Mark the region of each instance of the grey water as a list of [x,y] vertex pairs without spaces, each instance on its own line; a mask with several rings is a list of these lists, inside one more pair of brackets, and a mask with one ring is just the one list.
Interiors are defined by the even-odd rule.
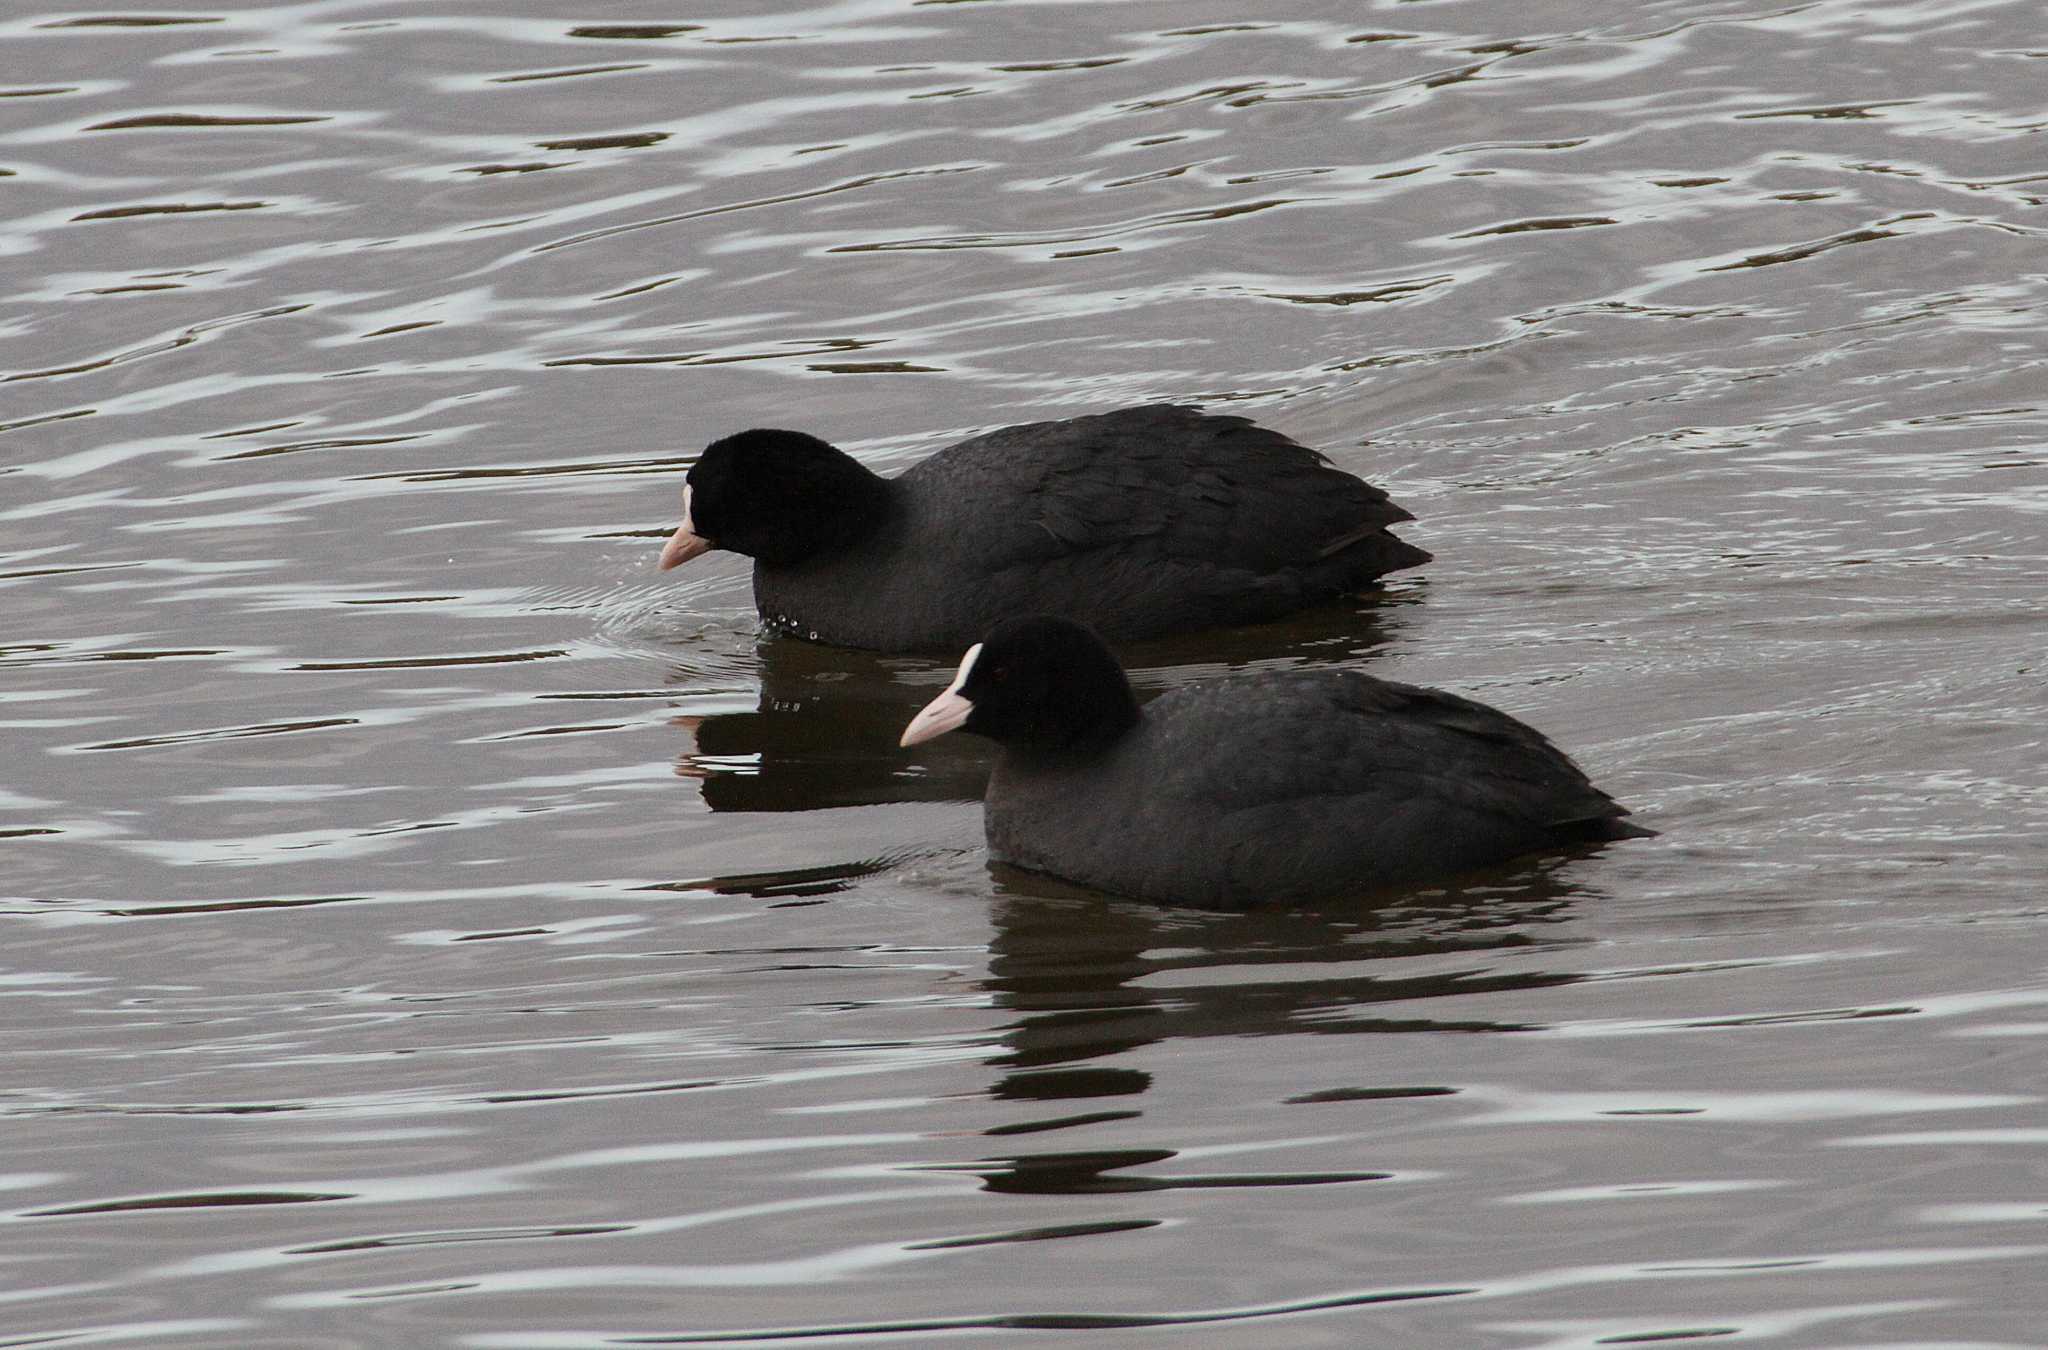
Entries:
[[[564,7],[363,0],[45,8],[0,14],[0,1206],[0,1345],[583,1347],[638,1344],[1565,1347],[1706,1340],[1802,1347],[2048,1346],[2048,621],[2048,36],[2027,0],[1653,0],[1622,6],[1471,0],[1233,6],[1198,0],[896,0]],[[982,752],[964,736],[899,752],[895,731],[950,675],[945,658],[875,657],[760,636],[740,558],[653,571],[695,450],[742,426],[795,425],[891,471],[978,429],[1162,399],[1255,416],[1392,491],[1437,560],[1353,607],[1125,651],[1148,689],[1241,669],[1346,665],[1482,697],[1547,731],[1661,836],[1365,904],[1227,914],[1139,905],[988,867],[978,839]]]

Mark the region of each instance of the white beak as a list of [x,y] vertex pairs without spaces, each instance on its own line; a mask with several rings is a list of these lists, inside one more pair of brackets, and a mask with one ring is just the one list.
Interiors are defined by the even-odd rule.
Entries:
[[982,649],[978,643],[968,649],[952,682],[944,692],[925,706],[906,727],[899,741],[899,746],[908,747],[933,739],[959,728],[971,715],[974,705],[971,701],[959,693]]
[[691,488],[686,484],[684,495],[684,513],[681,525],[664,545],[659,556],[659,569],[665,571],[697,557],[715,547],[712,542],[695,533],[691,517]]

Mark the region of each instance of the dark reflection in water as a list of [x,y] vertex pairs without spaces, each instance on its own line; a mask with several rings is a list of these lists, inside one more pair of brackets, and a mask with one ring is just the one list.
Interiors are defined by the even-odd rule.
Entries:
[[1184,1189],[1332,1184],[1387,1180],[1391,1173],[1326,1171],[1199,1174],[1162,1177],[1120,1174],[1128,1170],[1173,1160],[1178,1154],[1172,1149],[1109,1149],[1001,1157],[968,1164],[945,1164],[923,1170],[969,1173],[981,1177],[985,1188],[994,1193],[1038,1195],[1094,1195]]
[[[771,637],[758,644],[760,695],[755,711],[681,716],[674,723],[691,734],[692,748],[677,758],[678,775],[700,779],[704,803],[717,812],[793,812],[898,802],[979,800],[987,781],[988,747],[971,738],[953,736],[905,751],[896,744],[906,722],[951,678],[950,658],[876,654]],[[1128,645],[1120,651],[1143,697],[1182,682],[1253,664],[1275,668],[1358,663],[1392,640],[1414,595],[1406,592],[1308,612],[1281,625],[1242,627]],[[684,685],[701,677],[685,669],[675,676]]]
[[[1005,1032],[1006,1052],[989,1062],[1005,1071],[992,1090],[999,1098],[1049,1100],[1137,1096],[1151,1085],[1146,1073],[1091,1062],[1169,1038],[1420,1031],[1504,1032],[1534,1029],[1529,1023],[1393,1015],[1404,1002],[1453,996],[1542,989],[1579,982],[1583,975],[1524,969],[1502,974],[1476,964],[1412,975],[1375,971],[1370,963],[1393,959],[1501,952],[1533,945],[1530,926],[1562,922],[1589,892],[1561,876],[1559,859],[1504,870],[1458,888],[1434,890],[1390,902],[1319,910],[1261,909],[1229,914],[1173,910],[1099,897],[1060,882],[999,866],[988,984],[998,1006],[1022,1014]],[[1443,1088],[1361,1089],[1373,1095],[1439,1095]],[[1245,973],[1255,967],[1271,968],[1274,978],[1261,980]],[[1303,967],[1329,972],[1300,977]]]
[[[743,1332],[691,1332],[673,1336],[634,1336],[606,1340],[604,1344],[632,1345],[766,1343],[848,1337],[894,1337],[944,1331],[981,1332],[999,1330],[1040,1331],[1099,1331],[1201,1326],[1208,1324],[1269,1320],[1302,1314],[1462,1297],[1479,1293],[1478,1287],[1441,1287],[1376,1290],[1338,1296],[1235,1307],[1164,1313],[1115,1314],[1047,1313],[934,1318],[779,1327]],[[989,1241],[1030,1240],[1030,1235],[994,1234]],[[1064,1231],[1030,1230],[1048,1236],[1076,1235]],[[1264,1343],[1264,1338],[1256,1337],[1245,1343]]]
[[1210,678],[1222,670],[1252,667],[1279,669],[1359,664],[1379,653],[1400,637],[1411,617],[1409,611],[1422,602],[1427,584],[1420,578],[1400,578],[1391,589],[1371,591],[1350,602],[1300,612],[1277,624],[1243,626],[1168,636],[1117,648],[1143,698],[1146,690],[1169,687],[1185,680]]
[[886,871],[890,860],[879,859],[849,863],[725,875],[707,878],[652,883],[634,888],[641,891],[712,895],[740,895],[773,900],[826,896],[849,890],[858,879]]
[[689,732],[693,746],[676,760],[678,775],[700,779],[704,804],[717,812],[792,812],[909,801],[978,799],[986,779],[986,765],[974,746],[962,740],[905,751],[896,746],[902,728],[948,676],[939,661],[846,650],[786,639],[767,639],[758,646],[760,691],[755,711],[677,717],[674,724]]
[[[1535,990],[1579,982],[1579,974],[1526,970],[1504,973],[1476,963],[1416,974],[1376,972],[1371,963],[1403,958],[1475,955],[1530,947],[1530,926],[1563,921],[1584,894],[1549,862],[1501,870],[1493,878],[1384,905],[1364,903],[1322,910],[1262,909],[1230,914],[1179,911],[1097,897],[1058,882],[997,866],[996,932],[986,982],[997,1006],[1022,1014],[1005,1032],[1006,1051],[989,1062],[1004,1071],[991,1090],[999,1100],[1137,1099],[1152,1086],[1147,1072],[1092,1062],[1178,1037],[1278,1037],[1304,1032],[1513,1031],[1533,1029],[1529,1023],[1366,1014],[1364,1010],[1461,994]],[[1131,1174],[1179,1156],[1166,1148],[1093,1149],[1006,1154],[938,1169],[976,1174],[991,1193],[1067,1196],[1199,1188],[1313,1186],[1387,1180],[1387,1172],[1321,1169],[1157,1175]],[[988,1133],[1012,1136],[1136,1118],[1134,1105],[999,1127]],[[1328,1089],[1293,1101],[1452,1096],[1457,1089],[1434,1084]],[[1257,966],[1275,977],[1263,980],[1245,974]]]

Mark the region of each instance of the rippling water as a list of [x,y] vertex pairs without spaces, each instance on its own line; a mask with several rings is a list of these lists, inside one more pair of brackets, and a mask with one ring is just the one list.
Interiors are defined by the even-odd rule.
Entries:
[[[314,2],[225,8],[176,0],[139,10],[12,10],[0,23],[0,889],[5,891],[6,1344],[573,1347],[617,1344],[1037,1342],[1558,1347],[1718,1338],[1795,1346],[2040,1346],[2048,1243],[2043,675],[2048,38],[2021,0],[1308,5],[909,0],[684,8]],[[984,864],[974,745],[893,748],[945,665],[758,640],[739,560],[652,572],[694,449],[743,425],[796,424],[894,469],[974,429],[1158,398],[1233,407],[1319,447],[1397,494],[1438,560],[1362,610],[1129,651],[1151,688],[1239,666],[1348,664],[1477,694],[1545,728],[1663,836],[1364,908],[1225,916],[1112,902]]]

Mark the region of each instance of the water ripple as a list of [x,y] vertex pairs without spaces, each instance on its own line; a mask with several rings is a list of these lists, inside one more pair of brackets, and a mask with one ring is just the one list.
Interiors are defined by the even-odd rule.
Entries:
[[[2038,1208],[2012,1182],[2039,1146],[2040,603],[2043,494],[2038,15],[2015,0],[1670,4],[1619,16],[1473,2],[1364,14],[831,0],[766,13],[462,14],[330,0],[312,5],[20,13],[0,21],[6,319],[0,319],[0,647],[8,1120],[21,1128],[1,1191],[25,1234],[7,1327],[17,1339],[299,1343],[351,1333],[400,1344],[551,1345],[892,1339],[1147,1329],[1212,1341],[1573,1345],[1695,1339],[2032,1342]],[[1665,832],[1641,847],[1519,865],[1375,905],[1215,915],[1124,903],[987,865],[978,830],[986,757],[968,738],[902,752],[894,732],[949,675],[943,659],[869,658],[763,635],[740,559],[652,569],[698,448],[746,425],[811,429],[889,473],[978,430],[1152,398],[1252,414],[1392,490],[1439,561],[1380,595],[1280,626],[1141,645],[1126,653],[1143,694],[1237,670],[1347,666],[1477,694],[1541,726]]]

